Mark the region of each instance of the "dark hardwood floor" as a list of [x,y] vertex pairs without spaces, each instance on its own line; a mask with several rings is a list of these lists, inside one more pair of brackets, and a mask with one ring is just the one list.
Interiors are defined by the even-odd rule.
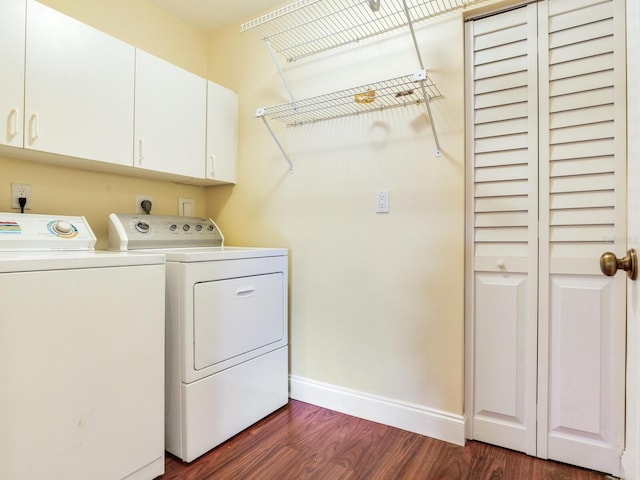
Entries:
[[291,400],[289,404],[188,465],[167,453],[166,470],[161,480],[300,480],[304,479],[333,480],[419,480],[423,479],[436,480],[599,480],[606,479],[605,475],[550,461],[545,461],[497,447],[470,441],[465,448],[300,402]]

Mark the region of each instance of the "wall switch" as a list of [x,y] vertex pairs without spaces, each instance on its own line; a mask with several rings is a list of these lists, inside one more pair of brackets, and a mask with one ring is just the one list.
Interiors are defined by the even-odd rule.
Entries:
[[376,193],[376,213],[389,213],[389,190],[385,189],[383,190],[378,190]]
[[178,216],[195,216],[195,200],[192,198],[188,198],[178,197]]
[[31,185],[29,184],[11,183],[11,209],[21,209],[18,199],[21,198],[27,198],[24,210],[31,210]]

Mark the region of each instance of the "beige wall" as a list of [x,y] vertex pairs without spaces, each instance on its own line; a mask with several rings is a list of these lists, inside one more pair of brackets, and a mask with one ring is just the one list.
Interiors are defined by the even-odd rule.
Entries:
[[[239,92],[239,174],[237,186],[207,189],[207,212],[219,221],[229,243],[241,245],[284,246],[290,248],[290,321],[291,373],[299,377],[459,415],[463,410],[464,109],[463,46],[463,23],[458,14],[422,24],[418,33],[425,63],[444,96],[432,104],[444,157],[434,157],[434,140],[423,109],[416,106],[290,128],[273,125],[295,165],[295,173],[288,174],[288,167],[261,121],[252,117],[255,108],[287,101],[286,93],[264,44],[250,33],[241,34],[235,25],[211,37],[209,77]],[[284,66],[287,77],[298,99],[410,73],[419,68],[410,36],[405,31]],[[375,214],[375,191],[390,189],[390,214]]]
[[[97,248],[107,248],[107,217],[110,212],[134,212],[136,194],[152,195],[154,200],[153,213],[162,214],[177,214],[178,197],[195,198],[196,215],[205,215],[205,189],[166,182],[139,179],[51,166],[24,160],[5,158],[0,155],[0,211],[10,211],[10,183],[15,182],[32,184],[32,213],[51,213],[86,216],[98,239]],[[207,51],[208,45],[205,35],[158,9],[148,0],[84,0],[80,2],[73,0],[43,0],[42,2],[107,33],[202,76],[206,76]]]

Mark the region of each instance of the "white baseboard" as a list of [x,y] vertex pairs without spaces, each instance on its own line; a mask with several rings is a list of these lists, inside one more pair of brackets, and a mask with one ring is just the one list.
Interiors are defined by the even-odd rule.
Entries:
[[636,456],[632,454],[627,450],[622,454],[621,465],[621,472],[620,479],[629,480],[633,480],[640,479],[640,464],[637,463]]
[[290,380],[290,397],[293,399],[375,422],[391,426],[459,445],[465,445],[465,424],[463,416],[451,414],[364,393],[291,375]]

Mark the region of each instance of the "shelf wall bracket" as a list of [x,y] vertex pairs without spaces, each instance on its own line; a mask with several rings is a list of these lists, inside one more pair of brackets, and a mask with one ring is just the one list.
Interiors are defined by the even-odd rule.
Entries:
[[281,78],[285,88],[290,98],[291,102],[295,102],[295,98],[291,89],[287,81],[281,66],[273,49],[271,43],[268,38],[263,38],[264,41],[268,48],[268,50],[273,61]]
[[266,108],[257,108],[255,117],[261,118],[265,126],[275,142],[289,166],[289,172],[290,174],[294,173],[294,167],[290,159],[281,143],[275,134],[268,121],[266,117]]
[[[436,157],[441,157],[442,153],[436,129],[433,121],[433,117],[430,106],[430,98],[427,94],[425,88],[424,79],[417,79],[415,80],[421,80],[420,83],[424,101],[425,109],[431,126],[436,147],[435,153]],[[425,69],[420,50],[418,45],[412,20],[406,0],[403,0],[403,5],[408,24],[413,42],[421,69],[425,72]]]

